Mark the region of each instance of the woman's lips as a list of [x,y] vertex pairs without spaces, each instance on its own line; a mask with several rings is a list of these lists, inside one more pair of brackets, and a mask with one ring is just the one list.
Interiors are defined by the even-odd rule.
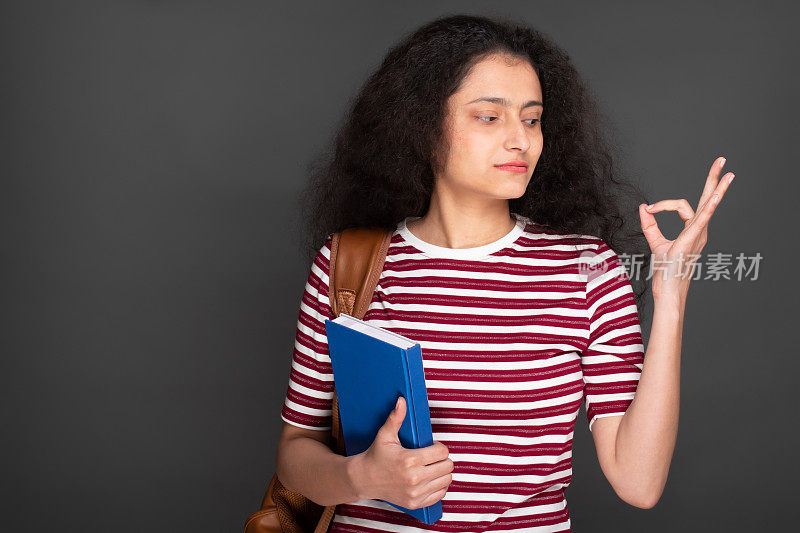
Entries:
[[511,165],[495,165],[496,168],[507,171],[521,173],[526,173],[528,169],[527,166]]

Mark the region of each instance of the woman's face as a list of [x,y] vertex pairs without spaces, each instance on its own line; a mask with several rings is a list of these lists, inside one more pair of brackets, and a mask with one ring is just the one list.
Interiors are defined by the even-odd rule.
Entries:
[[[534,69],[527,61],[520,59],[511,60],[507,56],[493,55],[476,64],[464,80],[460,89],[448,99],[448,114],[445,128],[449,143],[449,150],[444,167],[436,176],[439,193],[446,192],[466,200],[472,197],[477,200],[518,198],[523,195],[542,150],[543,142],[541,124],[543,98],[539,79]],[[521,172],[499,166],[511,160],[528,164]]]

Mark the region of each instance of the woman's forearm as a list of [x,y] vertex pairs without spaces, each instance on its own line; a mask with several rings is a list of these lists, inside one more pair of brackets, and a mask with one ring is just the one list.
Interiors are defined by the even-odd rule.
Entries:
[[279,448],[276,459],[276,473],[282,484],[288,489],[302,494],[317,504],[326,506],[352,502],[361,499],[359,486],[360,464],[360,455],[346,457],[336,453],[323,443],[309,437],[297,437],[282,443]]
[[615,446],[615,464],[619,479],[624,480],[626,486],[621,489],[653,504],[659,499],[665,485],[677,437],[679,412],[680,388],[680,366],[682,331],[686,300],[685,295],[668,295],[655,298],[655,306],[651,331],[641,374],[634,399],[619,424]]

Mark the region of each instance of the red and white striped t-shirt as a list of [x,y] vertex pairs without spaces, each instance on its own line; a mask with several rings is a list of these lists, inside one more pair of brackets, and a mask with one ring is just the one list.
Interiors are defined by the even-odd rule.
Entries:
[[[517,224],[509,234],[485,246],[455,249],[432,245],[414,236],[405,225],[411,216],[396,225],[381,276],[364,320],[420,342],[434,439],[447,445],[453,463],[452,482],[442,501],[443,517],[430,526],[379,500],[365,499],[337,506],[331,532],[421,531],[460,532],[497,531],[569,532],[570,518],[563,490],[570,484],[573,432],[581,401],[586,401],[589,429],[598,417],[623,415],[635,394],[644,359],[639,318],[627,270],[601,237],[558,234],[516,213]],[[330,235],[311,266],[300,307],[290,378],[281,416],[284,421],[307,429],[330,430],[333,377],[323,320],[333,318],[328,295]]]

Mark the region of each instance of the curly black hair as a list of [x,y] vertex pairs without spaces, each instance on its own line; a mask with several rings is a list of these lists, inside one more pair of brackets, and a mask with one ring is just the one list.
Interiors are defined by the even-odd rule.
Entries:
[[[500,54],[529,61],[539,78],[547,111],[542,114],[543,149],[524,195],[510,200],[508,209],[565,235],[588,234],[602,238],[617,254],[643,254],[642,273],[649,267],[650,253],[639,224],[638,204],[650,203],[634,184],[619,177],[611,155],[613,133],[590,91],[565,52],[537,30],[501,18],[459,14],[438,18],[419,28],[390,49],[378,69],[370,75],[353,102],[328,151],[311,163],[310,177],[299,198],[299,239],[306,252],[309,263],[331,233],[358,226],[393,228],[406,216],[423,216],[429,207],[436,171],[447,151],[445,127],[448,97],[457,91],[472,67],[489,55]],[[635,276],[631,280],[639,309],[648,285]]]

